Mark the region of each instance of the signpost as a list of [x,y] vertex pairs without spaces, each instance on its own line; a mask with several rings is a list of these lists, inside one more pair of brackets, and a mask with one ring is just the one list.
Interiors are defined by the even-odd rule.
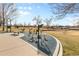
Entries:
[[38,41],[37,41],[38,53],[39,55],[40,44],[40,40],[39,42],[40,37],[39,32],[40,28],[44,25],[42,24],[40,25],[38,25],[38,31],[37,35]]

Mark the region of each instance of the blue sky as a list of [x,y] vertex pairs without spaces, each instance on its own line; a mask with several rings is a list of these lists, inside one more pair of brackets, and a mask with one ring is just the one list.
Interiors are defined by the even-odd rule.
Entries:
[[[19,12],[19,16],[16,20],[15,22],[17,22],[19,24],[25,24],[23,23],[28,24],[30,24],[28,23],[34,24],[33,19],[32,21],[33,17],[40,15],[43,19],[47,18],[51,18],[50,17],[55,15],[53,14],[52,13],[49,5],[45,3],[17,3],[16,5],[16,9],[17,8]],[[57,25],[57,24],[60,25],[73,25],[74,21],[75,23],[74,19],[78,19],[77,15],[79,14],[77,13],[73,13],[75,14],[70,14],[66,16],[66,17],[61,20],[55,20],[55,18],[53,22],[52,20],[52,24]],[[74,17],[72,16],[75,15]]]

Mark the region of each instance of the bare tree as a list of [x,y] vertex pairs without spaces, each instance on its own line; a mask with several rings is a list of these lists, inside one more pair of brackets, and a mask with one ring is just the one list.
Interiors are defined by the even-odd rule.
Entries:
[[33,18],[33,22],[34,20],[36,22],[36,26],[41,24],[42,22],[42,18],[40,16],[36,16]]
[[61,19],[65,17],[67,14],[78,13],[79,13],[79,3],[60,3],[56,4],[58,3],[51,4],[53,3],[49,4],[51,8],[52,13],[55,14],[55,15],[57,19]]
[[47,17],[44,21],[46,23],[47,29],[51,24],[53,19],[51,18],[47,19]]
[[76,20],[75,25],[79,27],[79,19],[77,19],[77,22]]
[[[10,27],[11,25],[11,21],[16,18],[17,14],[16,10],[17,12],[17,10],[14,3],[2,3],[1,2],[0,7],[2,10],[1,11],[1,15],[3,22],[3,32],[5,29],[5,24],[7,29],[8,23],[9,21],[10,23]],[[10,28],[11,30],[11,27]]]
[[2,19],[1,16],[2,18],[1,11],[1,3],[0,5],[0,27],[2,24]]

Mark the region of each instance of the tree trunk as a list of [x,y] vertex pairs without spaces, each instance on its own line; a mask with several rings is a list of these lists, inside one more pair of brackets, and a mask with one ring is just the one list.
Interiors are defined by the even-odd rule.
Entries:
[[3,32],[5,29],[5,19],[3,17]]
[[10,33],[11,31],[11,25],[12,27],[11,23],[11,19],[10,22]]
[[6,32],[8,32],[8,19],[6,22]]
[[3,13],[2,11],[3,19],[3,32],[5,29],[5,23],[4,12],[4,4],[2,5],[2,9]]

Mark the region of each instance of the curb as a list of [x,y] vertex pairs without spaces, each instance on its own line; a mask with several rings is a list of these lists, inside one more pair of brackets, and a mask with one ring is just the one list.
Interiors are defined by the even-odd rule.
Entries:
[[[53,38],[55,38],[57,42],[57,45],[59,46],[57,46],[55,51],[53,55],[56,56],[63,56],[63,48],[61,43],[54,35]],[[58,53],[57,54],[57,52],[58,52]],[[56,53],[56,54],[55,55],[55,53]]]
[[[42,34],[48,35],[55,39],[57,43],[57,45],[54,52],[52,56],[62,56],[63,54],[63,50],[61,42],[54,36],[51,35],[46,33],[44,33]],[[40,54],[43,54],[44,56],[48,56],[40,50],[37,50],[39,49],[35,47],[29,43],[24,41],[23,39],[24,42],[30,46],[36,51],[39,51],[39,53],[38,55],[41,56]],[[25,35],[24,34],[24,36],[25,36]],[[38,53],[38,52],[37,52],[37,53]]]
[[53,56],[63,56],[63,48],[61,43],[56,37],[51,35],[52,34],[43,33],[50,36],[56,40],[57,44],[57,45],[54,52]]

